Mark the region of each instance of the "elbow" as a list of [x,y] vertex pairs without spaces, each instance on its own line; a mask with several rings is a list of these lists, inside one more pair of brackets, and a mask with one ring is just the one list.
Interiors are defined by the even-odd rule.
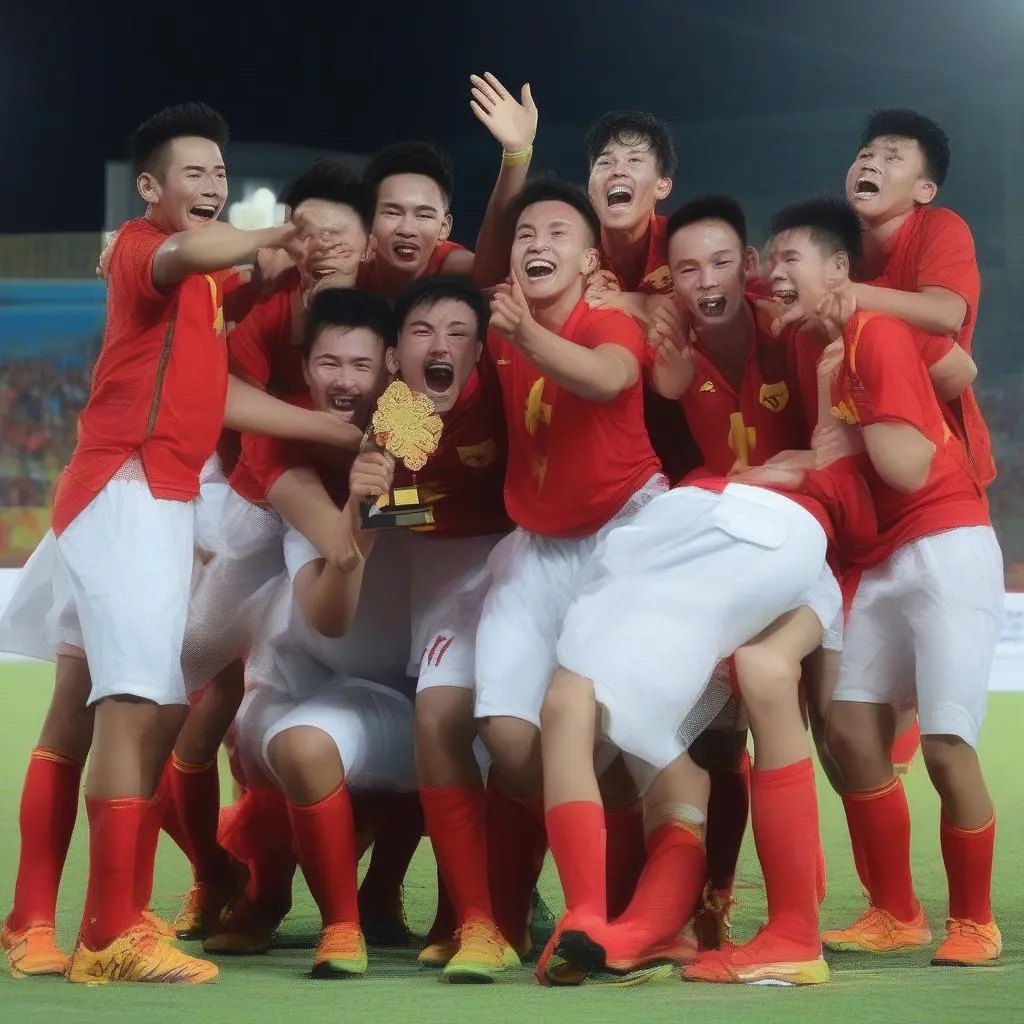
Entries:
[[350,622],[348,617],[340,618],[325,615],[315,622],[309,622],[310,626],[323,636],[329,639],[343,639],[349,631]]
[[887,482],[895,489],[905,494],[913,494],[924,488],[930,478],[933,456],[929,455],[926,460],[921,460],[912,465],[902,466],[899,471],[891,474]]

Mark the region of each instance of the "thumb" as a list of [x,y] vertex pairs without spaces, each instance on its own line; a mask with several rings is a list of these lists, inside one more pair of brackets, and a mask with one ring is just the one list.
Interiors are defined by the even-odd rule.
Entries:
[[517,274],[513,270],[512,277],[512,294],[516,301],[520,302],[524,305],[527,303]]
[[521,94],[521,101],[523,106],[529,110],[535,110],[536,108],[532,95],[531,87],[529,83],[525,83],[522,87]]

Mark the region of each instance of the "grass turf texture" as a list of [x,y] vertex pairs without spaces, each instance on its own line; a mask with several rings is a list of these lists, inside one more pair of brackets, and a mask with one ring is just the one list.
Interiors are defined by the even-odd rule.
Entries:
[[[542,990],[524,968],[489,986],[447,986],[434,971],[417,968],[414,951],[371,951],[367,977],[333,984],[308,978],[319,920],[302,880],[297,877],[294,909],[283,927],[277,947],[267,957],[221,959],[219,982],[208,986],[117,985],[98,988],[71,986],[60,978],[13,980],[5,971],[0,978],[0,1020],[17,1024],[64,1019],[109,1024],[150,1019],[162,1022],[237,1021],[247,1024],[341,1018],[360,1024],[468,1024],[517,1020],[561,1024],[628,1020],[730,1024],[745,1021],[809,1024],[878,1020],[930,1024],[941,1021],[1024,1022],[1024,788],[1020,784],[1020,738],[1024,730],[1024,694],[992,694],[981,753],[999,813],[994,901],[1005,944],[1002,966],[982,969],[933,968],[928,962],[935,948],[889,959],[855,954],[829,954],[833,980],[829,986],[803,990],[685,984],[675,979],[624,991],[592,985],[570,990]],[[37,663],[0,664],[0,866],[2,913],[9,909],[18,855],[18,804],[24,771],[50,696],[52,668]],[[938,845],[938,805],[919,758],[906,782],[915,822],[913,856],[917,886],[938,942],[946,912],[945,881]],[[849,923],[864,906],[853,868],[841,806],[821,777],[819,789],[830,886],[822,924],[831,928]],[[58,936],[69,951],[79,924],[86,875],[87,837],[83,810],[66,867],[58,914]],[[748,834],[740,866],[733,934],[749,938],[765,915],[764,894],[752,842]],[[407,911],[412,930],[424,934],[434,912],[434,867],[429,845],[424,841],[406,879]],[[191,880],[187,863],[164,835],[157,865],[154,905],[159,912],[172,919]],[[557,877],[549,864],[540,887],[554,909],[561,905]],[[182,944],[198,953],[199,944]]]

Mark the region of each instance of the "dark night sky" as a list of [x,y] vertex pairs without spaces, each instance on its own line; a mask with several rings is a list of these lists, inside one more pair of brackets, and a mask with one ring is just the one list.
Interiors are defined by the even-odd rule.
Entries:
[[[976,104],[982,120],[997,95],[1005,95],[1024,49],[1024,4],[1017,0],[870,0],[843,4],[827,0],[575,0],[411,3],[406,0],[298,0],[270,5],[226,3],[152,4],[6,2],[0,32],[0,114],[5,152],[0,171],[0,233],[97,229],[103,220],[103,161],[123,157],[126,135],[140,119],[165,104],[193,98],[208,100],[228,117],[235,138],[362,152],[399,138],[430,138],[460,154],[488,137],[468,110],[468,74],[491,69],[511,87],[529,79],[541,113],[538,161],[542,166],[545,135],[581,133],[590,120],[613,106],[641,106],[671,121],[684,138],[686,123],[787,112],[911,104],[925,92]],[[490,187],[493,163],[482,181],[468,181],[460,168],[462,202],[476,208]],[[583,159],[558,170],[583,176]],[[146,8],[166,14],[158,22],[138,15]]]

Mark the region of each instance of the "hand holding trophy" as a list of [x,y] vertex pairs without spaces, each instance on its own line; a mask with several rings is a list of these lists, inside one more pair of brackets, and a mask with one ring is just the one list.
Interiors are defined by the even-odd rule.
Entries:
[[[389,454],[414,473],[424,467],[429,457],[437,449],[442,429],[442,422],[428,397],[410,390],[404,382],[397,380],[391,382],[379,399],[363,447],[375,447]],[[413,484],[408,486],[397,486],[375,500],[363,504],[360,511],[360,525],[363,530],[431,525],[434,521],[432,508],[421,502],[417,487]]]

